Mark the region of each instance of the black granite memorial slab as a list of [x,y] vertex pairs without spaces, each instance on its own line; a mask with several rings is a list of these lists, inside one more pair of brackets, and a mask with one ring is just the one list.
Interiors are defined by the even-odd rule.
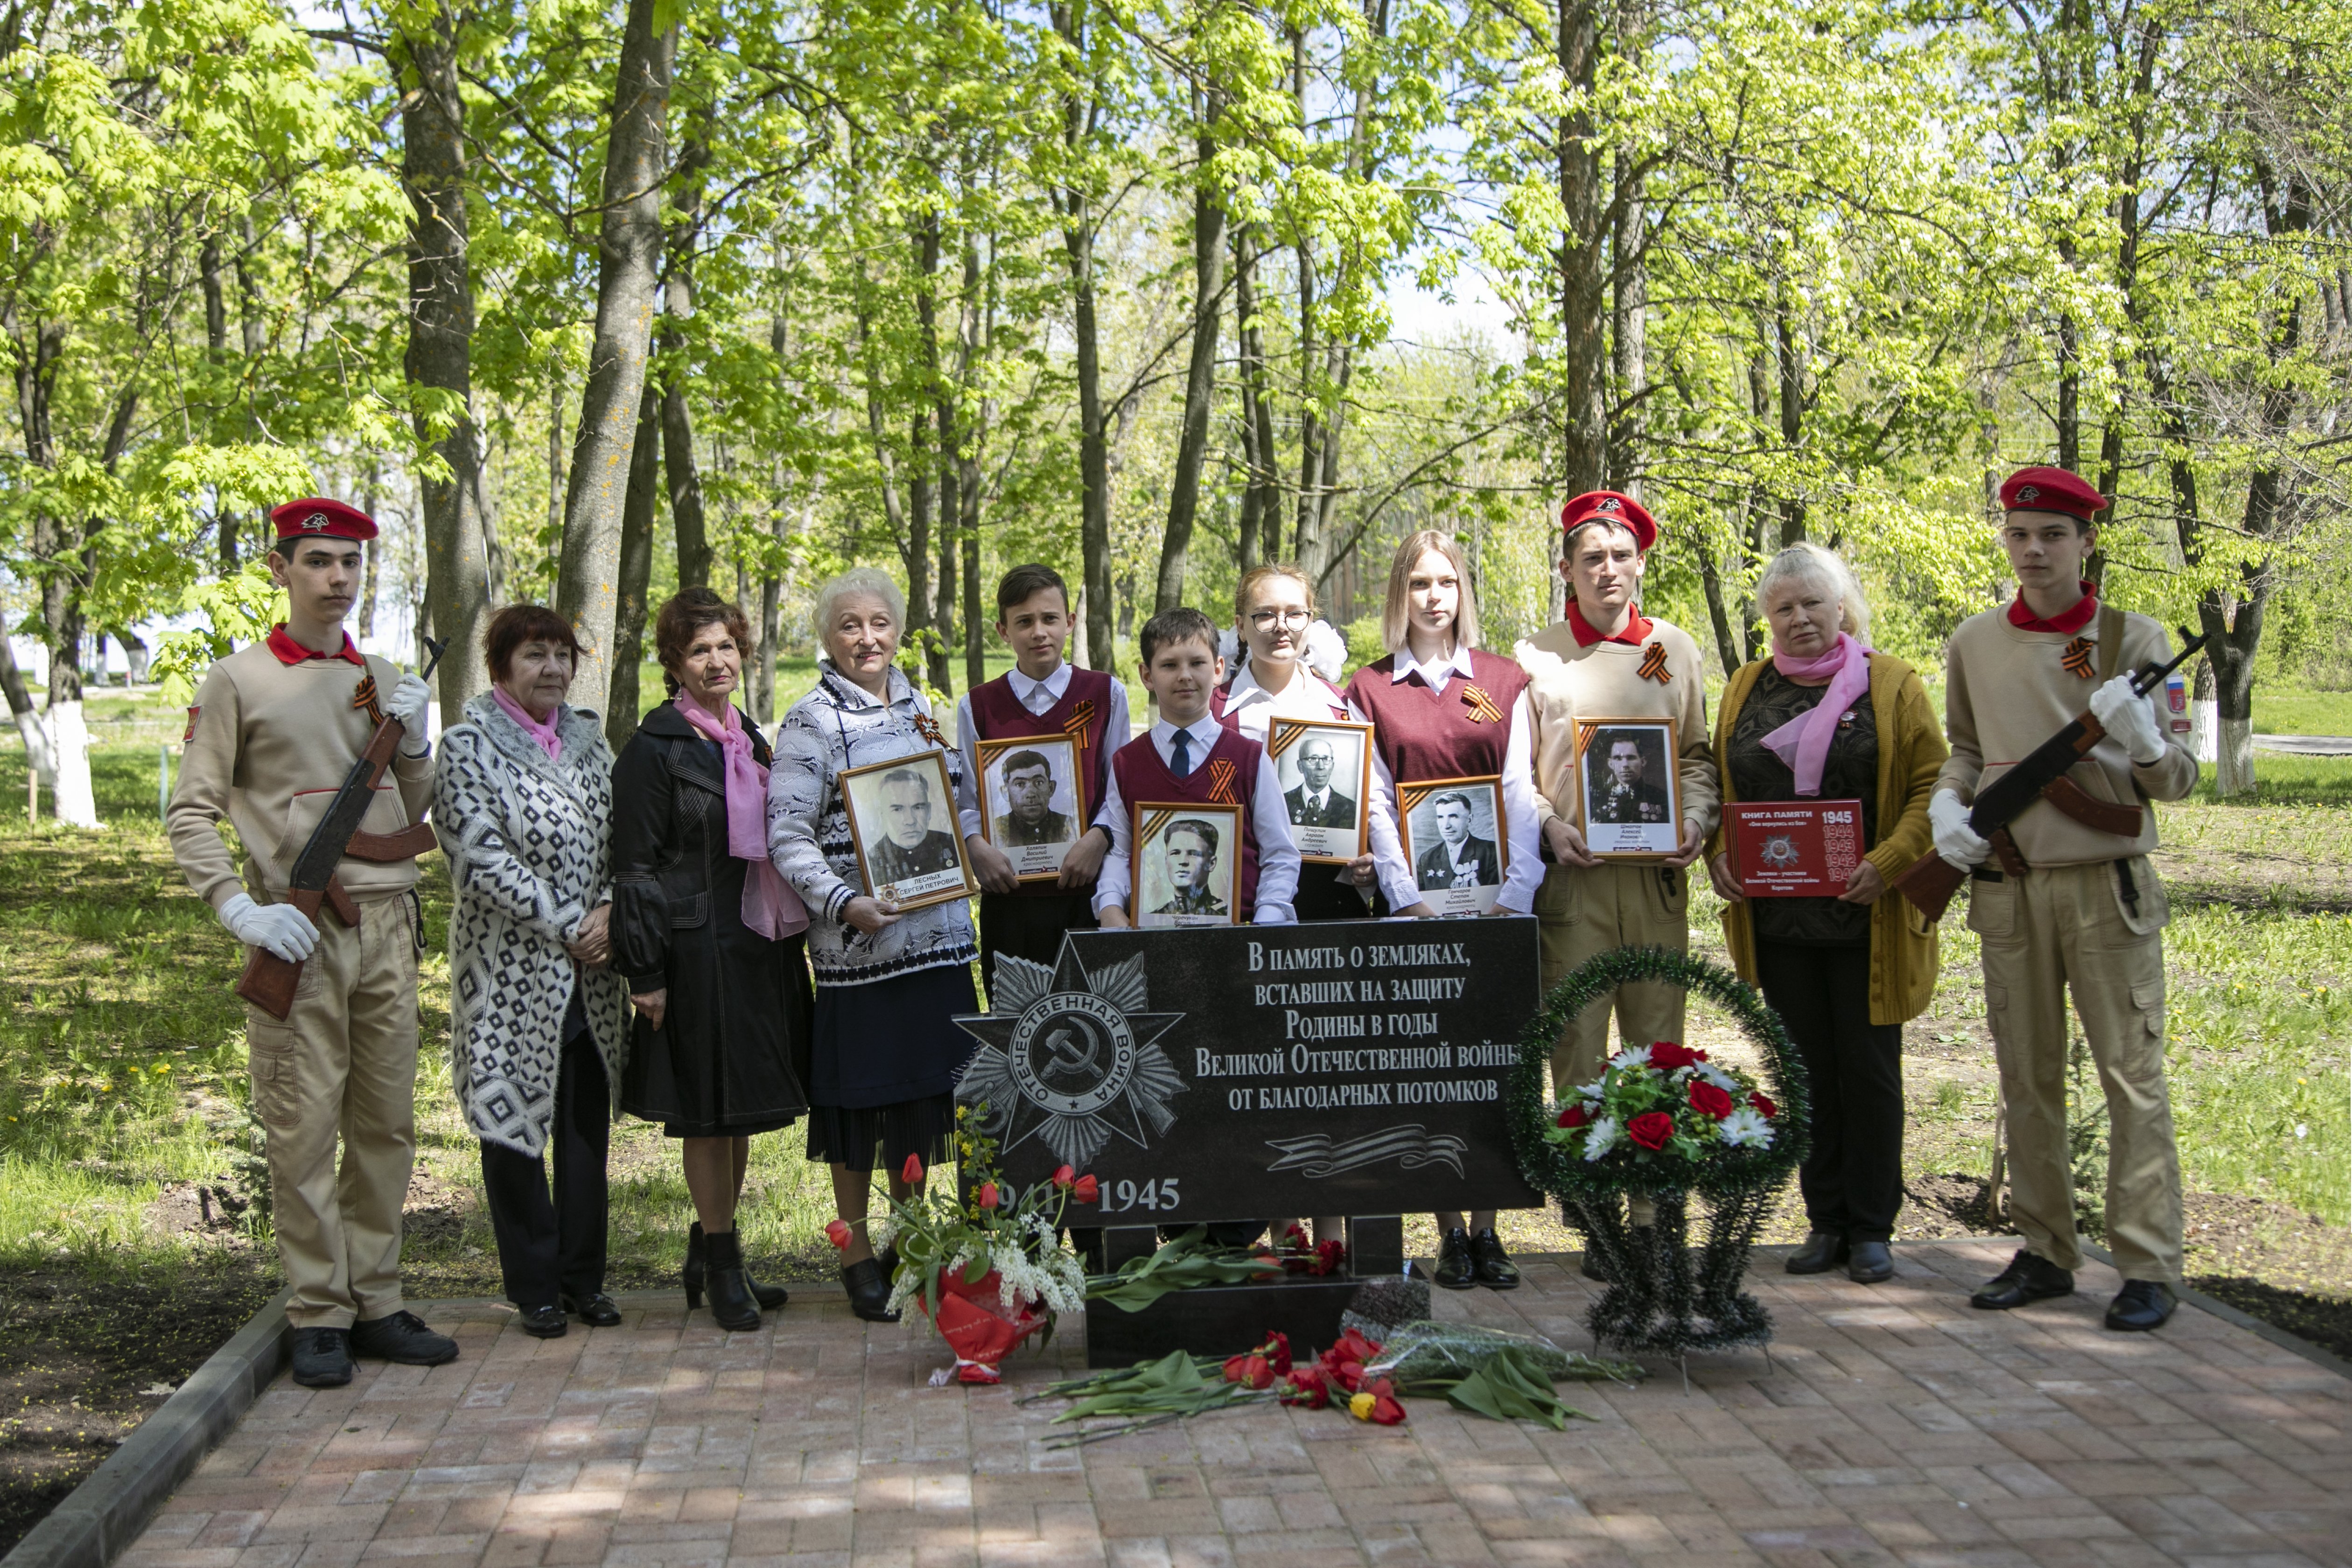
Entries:
[[1003,1173],[1016,1187],[1042,1181],[1063,1164],[1098,1177],[1103,1226],[1173,1226],[1313,1215],[1384,1215],[1446,1209],[1538,1207],[1543,1200],[1517,1172],[1506,1124],[1503,1090],[1538,992],[1537,921],[1513,917],[1071,932],[1054,968],[1003,956],[990,979],[991,1012],[958,1021],[982,1042],[956,1092],[963,1103],[986,1104]]

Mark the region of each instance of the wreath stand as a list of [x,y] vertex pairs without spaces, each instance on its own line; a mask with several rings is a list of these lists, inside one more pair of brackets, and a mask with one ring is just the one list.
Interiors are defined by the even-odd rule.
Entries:
[[[1596,1342],[1674,1358],[1688,1384],[1686,1354],[1756,1344],[1770,1364],[1771,1316],[1762,1304],[1740,1288],[1754,1236],[1808,1147],[1810,1121],[1807,1075],[1780,1019],[1753,987],[1721,967],[1664,947],[1622,948],[1598,955],[1555,985],[1520,1038],[1519,1060],[1505,1091],[1515,1153],[1528,1182],[1555,1197],[1612,1281],[1586,1316]],[[1552,1045],[1584,1008],[1626,983],[1674,984],[1727,1010],[1764,1058],[1764,1078],[1779,1108],[1773,1145],[1762,1151],[1726,1149],[1701,1161],[1669,1160],[1642,1164],[1610,1157],[1591,1163],[1544,1139],[1557,1109],[1544,1098],[1545,1073]],[[1705,1201],[1701,1241],[1690,1245],[1690,1205],[1695,1197]],[[1630,1216],[1646,1200],[1650,1222],[1635,1225]]]

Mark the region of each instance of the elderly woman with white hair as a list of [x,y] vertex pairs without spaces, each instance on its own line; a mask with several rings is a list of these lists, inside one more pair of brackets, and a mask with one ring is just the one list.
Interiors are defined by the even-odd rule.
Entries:
[[876,1258],[865,1229],[877,1156],[897,1198],[916,1189],[901,1172],[910,1153],[930,1165],[945,1156],[953,1129],[953,1084],[974,1044],[953,1017],[980,1011],[970,969],[978,951],[968,903],[961,898],[903,912],[863,881],[839,778],[845,770],[937,752],[943,756],[951,792],[961,786],[961,760],[943,740],[927,700],[894,666],[907,609],[902,591],[883,573],[857,567],[832,579],[818,591],[813,621],[822,649],[816,687],[782,717],[767,798],[770,858],[811,910],[808,948],[816,983],[807,1154],[831,1167],[837,1215],[851,1233],[843,1251],[843,1281],[855,1313],[868,1321],[887,1321],[893,1258]]
[[1894,1273],[1889,1244],[1902,1199],[1902,1025],[1926,1009],[1937,978],[1936,935],[1888,885],[1932,845],[1927,805],[1948,749],[1920,679],[1910,666],[1868,647],[1869,607],[1850,568],[1834,552],[1801,542],[1768,562],[1757,586],[1757,607],[1769,627],[1773,654],[1734,673],[1722,697],[1713,741],[1725,801],[1857,800],[1863,856],[1836,896],[1747,896],[1720,827],[1708,847],[1711,879],[1724,900],[1727,942],[1740,975],[1759,986],[1796,1043],[1812,1087],[1812,1147],[1800,1172],[1811,1236],[1785,1267],[1793,1274],[1825,1272],[1843,1262],[1855,1282],[1877,1283]]

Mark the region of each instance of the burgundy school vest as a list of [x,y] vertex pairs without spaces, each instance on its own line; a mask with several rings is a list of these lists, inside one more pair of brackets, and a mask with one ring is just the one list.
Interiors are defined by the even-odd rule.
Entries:
[[[1131,822],[1137,802],[1197,802],[1240,805],[1242,857],[1240,878],[1240,911],[1245,920],[1254,910],[1258,871],[1258,854],[1252,810],[1263,749],[1259,744],[1227,728],[1206,756],[1196,760],[1191,773],[1179,780],[1162,759],[1148,731],[1117,752],[1110,764]],[[1137,886],[1141,877],[1129,866]]]
[[1433,691],[1417,672],[1400,682],[1391,679],[1396,656],[1391,655],[1358,671],[1348,688],[1349,698],[1376,726],[1375,743],[1391,776],[1399,783],[1501,774],[1508,743],[1513,707],[1529,682],[1526,671],[1513,660],[1473,649],[1470,676],[1453,675],[1442,692]]
[[[1112,678],[1108,672],[1073,667],[1071,680],[1059,700],[1043,714],[1032,713],[1012,692],[1007,676],[1000,676],[972,689],[968,696],[979,740],[987,740],[1066,735],[1079,741],[1081,773],[1086,795],[1080,811],[1081,832],[1105,801],[1109,762],[1107,737]],[[1020,895],[1069,897],[1055,881],[1022,881],[1016,890]]]

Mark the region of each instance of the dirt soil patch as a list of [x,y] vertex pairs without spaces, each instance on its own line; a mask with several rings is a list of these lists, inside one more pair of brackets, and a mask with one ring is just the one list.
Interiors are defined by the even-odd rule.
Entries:
[[209,1268],[190,1268],[167,1281],[79,1277],[65,1267],[32,1272],[0,1271],[0,1556],[107,1458],[134,1427],[247,1321],[278,1288],[271,1271],[231,1254]]

